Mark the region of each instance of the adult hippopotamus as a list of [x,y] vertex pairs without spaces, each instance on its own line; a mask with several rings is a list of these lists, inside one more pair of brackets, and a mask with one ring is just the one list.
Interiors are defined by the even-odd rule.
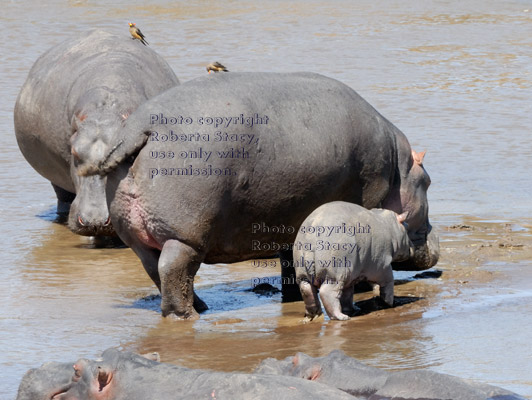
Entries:
[[378,400],[404,399],[419,400],[423,399],[440,400],[448,399],[459,400],[525,400],[522,396],[502,388],[431,371],[418,370],[391,372],[368,366],[338,350],[333,351],[328,356],[313,358],[303,353],[281,360],[269,358],[263,361],[252,374],[189,369],[184,367],[151,361],[136,354],[107,349],[98,360],[81,359],[70,363],[48,363],[39,368],[28,370],[20,383],[16,400],[147,400],[208,399],[259,399],[263,400],[328,399]]
[[77,234],[90,236],[114,234],[110,220],[105,197],[105,177],[79,177],[77,166],[81,156],[72,150],[72,145],[81,144],[92,147],[94,154],[105,154],[106,145],[126,118],[145,100],[180,83],[167,63],[156,52],[125,36],[116,36],[100,30],[93,30],[54,46],[39,58],[32,67],[16,101],[14,119],[16,136],[21,152],[36,171],[52,183],[58,198],[58,213],[69,213],[69,227]]
[[[233,73],[213,75],[187,82],[145,102],[128,118],[123,127],[110,141],[104,157],[90,146],[74,145],[74,150],[84,162],[79,168],[82,174],[108,174],[107,195],[113,224],[119,236],[140,258],[147,272],[162,291],[162,315],[174,314],[183,318],[198,318],[192,305],[194,277],[201,263],[229,263],[259,257],[271,257],[282,251],[290,253],[299,226],[314,209],[324,203],[340,200],[359,204],[367,208],[384,207],[399,213],[408,212],[409,237],[417,246],[417,263],[410,264],[410,268],[427,269],[438,261],[438,247],[428,247],[427,236],[431,230],[428,217],[427,190],[431,180],[422,166],[423,155],[413,151],[403,133],[382,116],[352,89],[336,80],[312,73]],[[297,294],[293,269],[282,265],[283,283],[291,283]]]
[[114,349],[107,349],[99,360],[81,359],[74,363],[49,363],[39,368],[28,371],[23,378],[18,391],[17,400],[166,400],[189,399],[257,399],[270,400],[343,399],[347,400],[353,397],[338,389],[322,384],[288,376],[281,376],[194,370],[174,365],[159,363],[129,352],[120,352]]
[[414,370],[391,372],[372,367],[346,355],[341,350],[334,350],[327,356],[314,358],[302,353],[298,353],[294,356],[281,360],[270,358],[263,360],[254,372],[263,375],[277,375],[297,377],[309,380],[340,389],[354,396],[358,399],[377,400],[391,399],[418,400],[424,399],[439,400],[447,399],[460,400],[524,400],[522,396],[499,387],[478,382],[470,381],[457,377],[426,370]]

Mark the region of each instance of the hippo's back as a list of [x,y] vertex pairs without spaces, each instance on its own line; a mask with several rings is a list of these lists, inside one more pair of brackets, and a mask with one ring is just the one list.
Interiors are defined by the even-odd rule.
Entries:
[[[120,134],[124,142],[151,133],[132,166],[123,164],[116,173],[109,175],[113,189],[121,193],[135,192],[142,207],[142,220],[153,229],[148,233],[161,245],[170,237],[184,238],[200,247],[208,247],[207,260],[228,262],[258,255],[276,254],[275,246],[269,251],[259,250],[259,243],[272,239],[271,231],[252,231],[253,224],[297,227],[312,210],[327,201],[344,200],[374,208],[389,192],[396,168],[395,128],[349,87],[335,80],[311,73],[278,74],[272,73],[229,73],[223,75],[209,76],[185,83],[147,101],[128,119]],[[112,210],[128,220],[128,206],[119,202],[126,196],[116,196]],[[292,243],[295,237],[294,231],[275,235],[280,243]],[[129,177],[120,184],[117,179],[123,179],[129,167]]]
[[71,153],[69,140],[72,133],[71,123],[75,105],[81,95],[94,88],[106,87],[123,92],[126,97],[133,86],[141,86],[147,97],[152,97],[169,87],[169,81],[177,85],[179,81],[165,60],[152,50],[125,36],[118,36],[99,30],[93,30],[58,44],[39,57],[32,67],[16,101],[14,113],[15,132],[19,147],[24,156],[34,169],[54,184],[74,192],[69,169]]

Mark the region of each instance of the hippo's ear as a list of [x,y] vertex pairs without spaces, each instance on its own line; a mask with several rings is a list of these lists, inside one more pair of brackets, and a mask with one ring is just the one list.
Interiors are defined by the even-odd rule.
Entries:
[[408,216],[409,212],[407,211],[401,214],[398,214],[396,215],[397,219],[397,221],[401,224],[405,222]]
[[109,385],[111,382],[113,378],[113,373],[108,369],[102,366],[98,366],[98,374],[97,378],[98,382],[98,392],[104,392],[108,390],[109,389]]
[[412,148],[412,156],[416,164],[420,165],[423,163],[423,159],[426,153],[426,150],[422,151],[424,152],[416,153]]

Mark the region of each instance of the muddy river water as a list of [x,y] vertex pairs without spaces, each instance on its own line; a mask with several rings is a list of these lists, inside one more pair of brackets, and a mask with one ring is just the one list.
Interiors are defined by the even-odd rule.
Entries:
[[[13,399],[24,371],[50,360],[64,361],[96,356],[110,346],[139,352],[158,351],[164,361],[190,367],[250,371],[265,357],[283,358],[300,351],[319,357],[337,348],[372,365],[392,370],[423,368],[498,385],[532,398],[532,173],[532,0],[336,1],[247,1],[149,2],[59,1],[49,2],[2,0],[0,55],[0,237],[2,242],[0,276],[0,399]],[[254,267],[251,262],[229,265],[202,265],[196,285],[199,293],[211,308],[197,322],[181,322],[161,318],[156,288],[145,274],[136,256],[126,248],[95,248],[90,239],[73,235],[65,226],[55,223],[55,196],[49,183],[30,168],[17,148],[13,126],[13,104],[31,66],[41,53],[70,35],[96,27],[126,35],[129,20],[138,23],[153,48],[168,60],[182,82],[206,73],[205,64],[218,60],[234,71],[314,71],[341,80],[355,89],[406,134],[416,151],[427,150],[424,164],[433,181],[429,193],[431,220],[441,237],[441,259],[436,268],[443,274],[413,279],[414,273],[396,273],[396,295],[406,303],[393,309],[375,310],[346,322],[320,321],[302,326],[303,303],[281,304],[280,295],[262,296],[249,292],[253,279],[280,275],[279,270]],[[371,293],[361,293],[359,301],[371,297]]]

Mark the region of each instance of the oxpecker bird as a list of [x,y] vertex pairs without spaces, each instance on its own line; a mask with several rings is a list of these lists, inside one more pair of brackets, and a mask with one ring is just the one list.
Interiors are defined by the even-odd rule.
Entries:
[[135,23],[129,23],[129,31],[132,37],[132,39],[136,39],[140,40],[142,44],[147,45],[148,43],[145,38],[145,37],[139,28],[136,27]]
[[222,71],[225,72],[230,72],[226,69],[227,68],[218,62],[215,62],[210,64],[206,67],[207,72],[208,71],[209,75],[211,71],[218,72]]

